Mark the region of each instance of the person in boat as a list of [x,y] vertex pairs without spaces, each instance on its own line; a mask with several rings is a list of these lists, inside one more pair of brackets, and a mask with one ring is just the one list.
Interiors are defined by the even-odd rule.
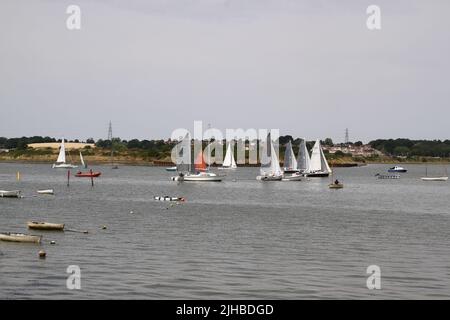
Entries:
[[335,185],[339,185],[339,182],[337,178],[334,183]]

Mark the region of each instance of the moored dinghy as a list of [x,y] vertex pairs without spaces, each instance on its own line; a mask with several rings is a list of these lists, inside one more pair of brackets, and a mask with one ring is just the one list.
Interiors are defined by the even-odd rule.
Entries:
[[14,190],[10,191],[4,190],[0,190],[0,198],[21,198],[21,191],[19,190]]
[[183,197],[178,197],[162,196],[156,196],[155,195],[154,200],[159,201],[167,201],[184,202],[185,200],[185,198]]
[[1,241],[14,242],[31,243],[35,243],[39,244],[42,240],[42,236],[30,235],[23,234],[17,233],[0,233],[0,239]]
[[37,190],[38,195],[39,194],[46,195],[54,195],[54,190],[52,189],[47,189],[43,190]]
[[39,230],[56,231],[63,231],[65,226],[64,224],[59,224],[43,222],[29,221],[31,222],[27,222],[27,225],[29,229]]

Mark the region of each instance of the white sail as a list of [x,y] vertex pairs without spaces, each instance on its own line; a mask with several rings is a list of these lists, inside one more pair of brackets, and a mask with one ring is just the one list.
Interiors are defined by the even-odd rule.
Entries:
[[332,173],[332,172],[331,168],[330,168],[325,156],[322,148],[320,148],[321,156],[321,161],[322,171],[330,173]]
[[310,172],[324,172],[331,173],[332,171],[329,166],[324,154],[319,140],[317,140],[313,148],[311,158]]
[[232,147],[232,143],[231,141],[228,145],[226,153],[223,164],[223,167],[236,168],[237,166],[234,157],[234,151]]
[[278,156],[273,145],[273,143],[271,143],[271,173],[276,176],[279,176],[283,174],[283,173],[280,167]]
[[81,151],[80,152],[80,159],[82,166],[86,168],[87,167],[84,161]]
[[260,145],[260,161],[261,165],[260,169],[260,173],[262,176],[271,174],[271,161],[272,163],[271,156],[271,140],[270,133],[269,133],[265,142],[261,141],[262,145]]
[[320,148],[320,142],[321,141],[317,140],[313,147],[311,157],[310,170],[311,172],[322,171],[322,165]]
[[311,162],[309,154],[306,145],[306,140],[302,139],[301,143],[300,144],[297,162],[297,168],[302,171],[306,173],[310,172],[310,162]]
[[65,146],[64,142],[64,138],[63,137],[60,147],[60,149],[58,157],[56,163],[65,163],[66,161]]
[[292,147],[292,143],[289,141],[286,147],[284,159],[284,168],[290,170],[297,170],[297,161],[294,156],[293,148]]

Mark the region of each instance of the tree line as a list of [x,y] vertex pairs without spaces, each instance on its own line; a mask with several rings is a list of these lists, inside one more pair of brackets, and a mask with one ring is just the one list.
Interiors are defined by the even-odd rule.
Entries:
[[[390,156],[397,156],[412,157],[416,156],[431,157],[450,157],[450,140],[421,140],[399,139],[377,139],[368,143],[371,147],[384,153]],[[111,149],[112,146],[116,151],[132,150],[145,151],[150,154],[155,155],[159,153],[169,153],[177,141],[172,141],[139,139],[123,140],[119,138],[113,138],[113,141],[100,139],[96,141],[91,137],[85,141],[76,140],[68,140],[68,142],[83,142],[95,144],[97,148]],[[28,144],[37,143],[50,143],[61,142],[61,139],[56,139],[51,137],[33,136],[31,137],[10,138],[0,137],[0,149],[11,149],[26,150]],[[302,139],[292,137],[291,135],[279,136],[279,143],[282,147],[291,140],[296,150]],[[331,138],[327,138],[320,142],[324,145],[331,146],[335,145]],[[306,141],[308,149],[312,148],[314,141]],[[348,144],[357,146],[364,145],[361,141]]]

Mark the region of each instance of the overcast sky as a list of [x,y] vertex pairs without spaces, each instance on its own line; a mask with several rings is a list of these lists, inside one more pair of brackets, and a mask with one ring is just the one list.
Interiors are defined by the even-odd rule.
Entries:
[[[345,128],[349,128],[351,141],[398,137],[440,139],[450,138],[450,18],[450,1],[446,0],[353,0],[328,1],[308,0],[125,0],[121,1],[93,0],[0,0],[0,135],[9,137],[39,135],[73,138],[106,138],[109,119],[113,122],[114,135],[123,138],[168,138],[175,128],[192,128],[195,119],[218,128],[280,128],[280,133],[311,139],[330,137],[337,141],[343,141]],[[366,28],[366,9],[371,3],[381,6],[382,30],[371,31]],[[69,31],[66,27],[66,9],[71,3],[81,6],[81,30]]]

